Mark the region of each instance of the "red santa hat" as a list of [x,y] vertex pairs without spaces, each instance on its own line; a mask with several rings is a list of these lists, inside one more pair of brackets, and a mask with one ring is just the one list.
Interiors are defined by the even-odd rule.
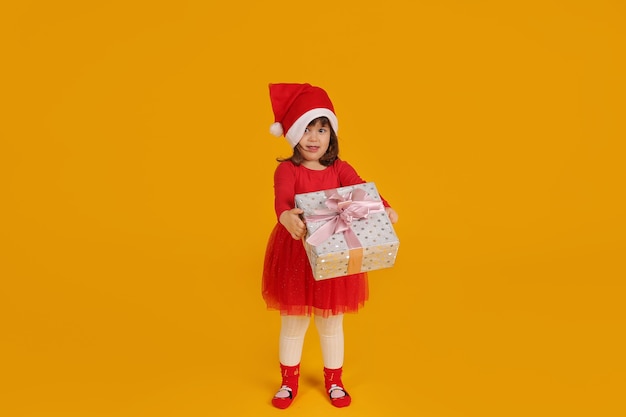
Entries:
[[308,124],[316,118],[324,116],[328,118],[334,131],[338,132],[338,123],[331,100],[323,89],[309,84],[283,83],[269,84],[270,98],[274,114],[275,121],[270,127],[270,132],[275,136],[279,137],[283,134],[292,147],[296,146],[301,139]]

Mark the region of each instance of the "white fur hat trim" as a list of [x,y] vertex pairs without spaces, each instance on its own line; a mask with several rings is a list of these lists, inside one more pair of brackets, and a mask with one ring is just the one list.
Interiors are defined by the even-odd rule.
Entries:
[[326,108],[315,108],[306,112],[295,121],[285,136],[292,148],[296,146],[302,138],[305,130],[309,123],[316,118],[324,116],[328,118],[333,129],[337,134],[338,130],[338,123],[336,115],[330,110]]

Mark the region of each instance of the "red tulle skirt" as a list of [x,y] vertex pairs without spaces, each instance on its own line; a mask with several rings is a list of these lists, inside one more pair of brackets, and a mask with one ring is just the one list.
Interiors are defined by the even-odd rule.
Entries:
[[282,224],[277,224],[270,235],[266,251],[262,283],[262,295],[269,309],[279,310],[282,315],[309,315],[313,314],[326,317],[332,315],[356,312],[363,306],[368,297],[367,273],[362,273],[318,281],[313,278],[310,264],[305,251],[302,240],[294,240]]

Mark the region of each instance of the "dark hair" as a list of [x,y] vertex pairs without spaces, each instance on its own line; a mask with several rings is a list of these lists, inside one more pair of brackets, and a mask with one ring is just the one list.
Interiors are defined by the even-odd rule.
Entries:
[[[328,127],[330,131],[330,137],[329,146],[325,154],[320,158],[319,162],[325,166],[329,166],[333,164],[338,157],[339,153],[338,136],[332,127],[328,118],[324,116],[315,119],[310,122],[307,127],[315,125],[318,121],[321,122],[324,127]],[[298,145],[297,143],[293,149],[293,153],[291,157],[287,158],[277,158],[278,162],[290,161],[297,166],[304,162],[304,158],[300,152]]]

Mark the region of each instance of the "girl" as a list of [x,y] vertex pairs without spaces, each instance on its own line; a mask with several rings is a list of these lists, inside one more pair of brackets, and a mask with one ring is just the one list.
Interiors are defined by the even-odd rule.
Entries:
[[[341,379],[344,356],[343,313],[358,311],[368,298],[367,275],[362,273],[319,281],[315,281],[301,239],[306,235],[306,227],[300,216],[304,211],[294,207],[294,194],[311,192],[358,184],[365,182],[348,163],[338,158],[337,120],[332,103],[324,90],[309,84],[269,84],[270,95],[275,121],[269,132],[280,137],[286,130],[285,137],[293,149],[293,155],[287,159],[280,159],[274,175],[275,209],[278,221],[269,238],[265,258],[262,286],[262,293],[268,307],[281,312],[281,327],[279,341],[279,356],[282,379],[282,385],[271,401],[274,406],[283,409],[290,405],[298,392],[299,369],[305,335],[312,314],[319,334],[324,365],[325,386],[332,405],[343,408],[352,402]],[[397,222],[397,214],[383,198],[383,203],[392,223]]]

